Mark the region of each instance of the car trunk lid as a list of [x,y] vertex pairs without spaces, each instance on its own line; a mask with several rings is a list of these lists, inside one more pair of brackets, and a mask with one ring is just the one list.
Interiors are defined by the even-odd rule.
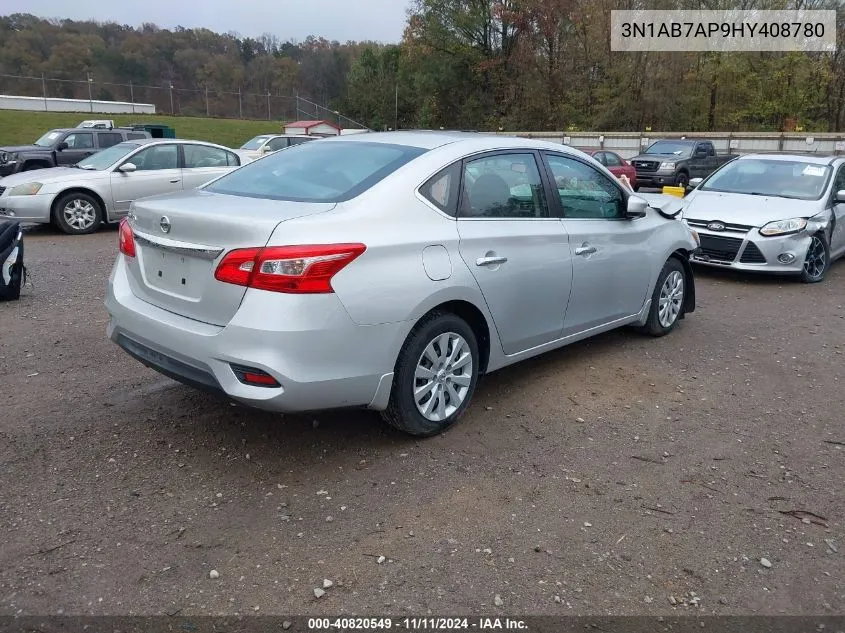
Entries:
[[201,322],[225,326],[237,312],[246,291],[244,287],[218,281],[213,274],[225,254],[233,249],[263,247],[279,224],[286,220],[331,210],[335,205],[331,203],[301,203],[248,198],[217,194],[196,190],[171,195],[149,198],[136,203],[130,217],[130,223],[135,237],[136,257],[129,259],[128,266],[132,291],[138,298],[163,309]]

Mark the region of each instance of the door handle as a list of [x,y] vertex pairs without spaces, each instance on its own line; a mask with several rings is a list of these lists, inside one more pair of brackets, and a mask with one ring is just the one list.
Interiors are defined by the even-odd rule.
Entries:
[[171,178],[170,183],[174,184],[179,182],[182,180],[180,179],[172,179]]
[[476,265],[481,267],[484,266],[491,266],[503,264],[508,261],[507,257],[495,256],[490,256],[488,257],[481,257],[476,260]]
[[575,254],[579,256],[592,254],[597,252],[597,249],[593,246],[586,242],[581,245],[582,246],[575,249]]

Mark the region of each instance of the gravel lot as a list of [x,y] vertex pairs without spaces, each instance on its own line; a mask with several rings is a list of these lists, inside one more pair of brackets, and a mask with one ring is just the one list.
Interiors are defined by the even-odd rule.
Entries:
[[[37,228],[25,237],[32,284],[21,301],[0,307],[0,614],[344,614],[590,614],[749,613],[833,614],[845,612],[845,494],[845,384],[845,262],[836,265],[825,283],[811,287],[789,281],[698,271],[698,309],[669,338],[649,339],[628,331],[614,332],[489,376],[462,422],[444,436],[421,442],[391,431],[372,413],[353,411],[292,418],[255,412],[180,386],[139,365],[107,340],[103,296],[117,241],[114,228],[77,239]],[[333,583],[319,599],[314,594],[326,578]]]

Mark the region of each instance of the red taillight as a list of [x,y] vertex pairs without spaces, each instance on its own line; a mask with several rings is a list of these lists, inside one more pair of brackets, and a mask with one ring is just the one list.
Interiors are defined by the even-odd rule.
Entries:
[[270,291],[299,294],[332,293],[331,279],[341,270],[364,252],[367,247],[362,244],[333,244],[323,245],[288,246],[240,249],[232,251],[226,255],[215,272],[215,278],[222,282]]
[[119,251],[128,257],[134,258],[136,255],[136,251],[134,237],[131,227],[129,225],[128,220],[125,216],[120,222],[119,227]]

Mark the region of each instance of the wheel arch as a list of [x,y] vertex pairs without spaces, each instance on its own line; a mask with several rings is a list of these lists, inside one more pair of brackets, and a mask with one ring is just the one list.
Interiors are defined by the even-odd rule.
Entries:
[[107,210],[105,202],[99,194],[91,189],[77,186],[78,187],[71,187],[56,193],[51,204],[51,218],[56,213],[58,202],[64,197],[72,193],[80,193],[88,195],[95,199],[100,206],[102,213],[102,221],[105,221],[107,217]]
[[480,360],[479,374],[485,373],[489,364],[491,347],[491,333],[490,326],[483,312],[471,302],[464,299],[451,299],[437,304],[428,310],[416,320],[411,330],[419,323],[434,313],[447,313],[456,315],[467,323],[475,335],[478,345]]
[[694,272],[689,259],[691,252],[685,249],[681,248],[674,251],[668,258],[673,258],[679,261],[683,267],[685,276],[686,288],[684,295],[684,303],[681,318],[687,313],[691,313],[695,311],[696,299],[696,294]]

